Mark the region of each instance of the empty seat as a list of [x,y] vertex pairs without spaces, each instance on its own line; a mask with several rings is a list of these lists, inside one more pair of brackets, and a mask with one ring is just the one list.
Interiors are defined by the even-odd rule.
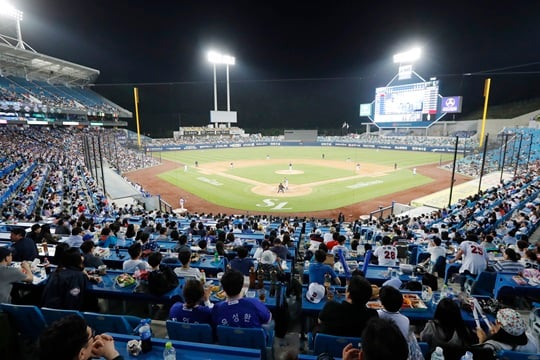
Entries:
[[174,340],[188,341],[200,343],[213,343],[213,335],[211,326],[208,324],[199,324],[179,322],[170,320],[167,320],[166,325],[168,335],[169,339]]

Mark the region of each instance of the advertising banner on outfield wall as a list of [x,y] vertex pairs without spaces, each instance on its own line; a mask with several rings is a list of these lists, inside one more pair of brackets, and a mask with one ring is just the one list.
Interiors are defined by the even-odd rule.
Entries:
[[[184,150],[197,150],[210,149],[233,148],[251,147],[274,146],[311,146],[334,147],[364,148],[369,149],[382,149],[391,150],[414,151],[433,152],[450,153],[454,152],[454,147],[439,146],[439,147],[404,145],[377,144],[373,143],[347,142],[321,141],[323,142],[266,142],[242,142],[226,143],[204,144],[176,145],[150,146],[145,147],[147,152],[175,151]],[[462,146],[457,149],[462,152]]]

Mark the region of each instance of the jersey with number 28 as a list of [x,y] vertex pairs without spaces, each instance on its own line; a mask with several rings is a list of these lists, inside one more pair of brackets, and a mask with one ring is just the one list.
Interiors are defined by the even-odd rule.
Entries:
[[398,252],[396,247],[391,245],[384,245],[376,248],[373,255],[377,256],[378,264],[382,266],[396,266],[398,263]]

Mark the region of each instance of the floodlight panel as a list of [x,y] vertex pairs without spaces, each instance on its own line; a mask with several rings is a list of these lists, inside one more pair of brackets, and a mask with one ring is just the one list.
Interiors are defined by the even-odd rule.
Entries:
[[209,51],[207,57],[208,61],[215,64],[221,64],[234,65],[235,63],[235,57],[228,55],[224,55],[214,51]]
[[234,65],[235,63],[235,57],[228,55],[223,55],[222,59],[224,64],[230,65]]
[[419,59],[421,55],[421,49],[417,47],[410,50],[406,52],[399,53],[394,55],[393,58],[394,63],[411,63]]
[[17,10],[16,8],[4,1],[0,1],[0,15],[6,16],[14,19],[18,21],[22,21],[22,17],[23,15],[22,11]]

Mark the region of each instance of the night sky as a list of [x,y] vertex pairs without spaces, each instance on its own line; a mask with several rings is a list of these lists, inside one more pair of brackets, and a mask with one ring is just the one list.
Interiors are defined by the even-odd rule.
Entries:
[[[236,65],[231,68],[231,109],[238,111],[238,125],[252,131],[263,128],[339,128],[345,120],[356,130],[362,120],[358,115],[359,104],[373,101],[375,87],[384,86],[397,72],[397,65],[392,63],[392,55],[418,45],[423,48],[423,58],[413,69],[424,78],[438,77],[442,95],[464,95],[463,115],[479,109],[483,102],[483,84],[488,72],[492,79],[491,105],[540,96],[540,2],[520,0],[511,2],[477,1],[431,1],[437,5],[428,5],[428,1],[356,1],[308,2],[291,0],[286,2],[236,1],[46,0],[11,0],[12,4],[25,13],[22,28],[23,39],[38,52],[97,69],[101,72],[94,89],[127,109],[134,112],[132,86],[139,87],[142,131],[157,136],[169,136],[181,125],[207,125],[213,104],[212,66],[206,61],[206,52],[212,48],[236,56]],[[225,67],[218,69],[219,110],[226,110]],[[134,120],[130,120],[130,128],[134,128]]]

